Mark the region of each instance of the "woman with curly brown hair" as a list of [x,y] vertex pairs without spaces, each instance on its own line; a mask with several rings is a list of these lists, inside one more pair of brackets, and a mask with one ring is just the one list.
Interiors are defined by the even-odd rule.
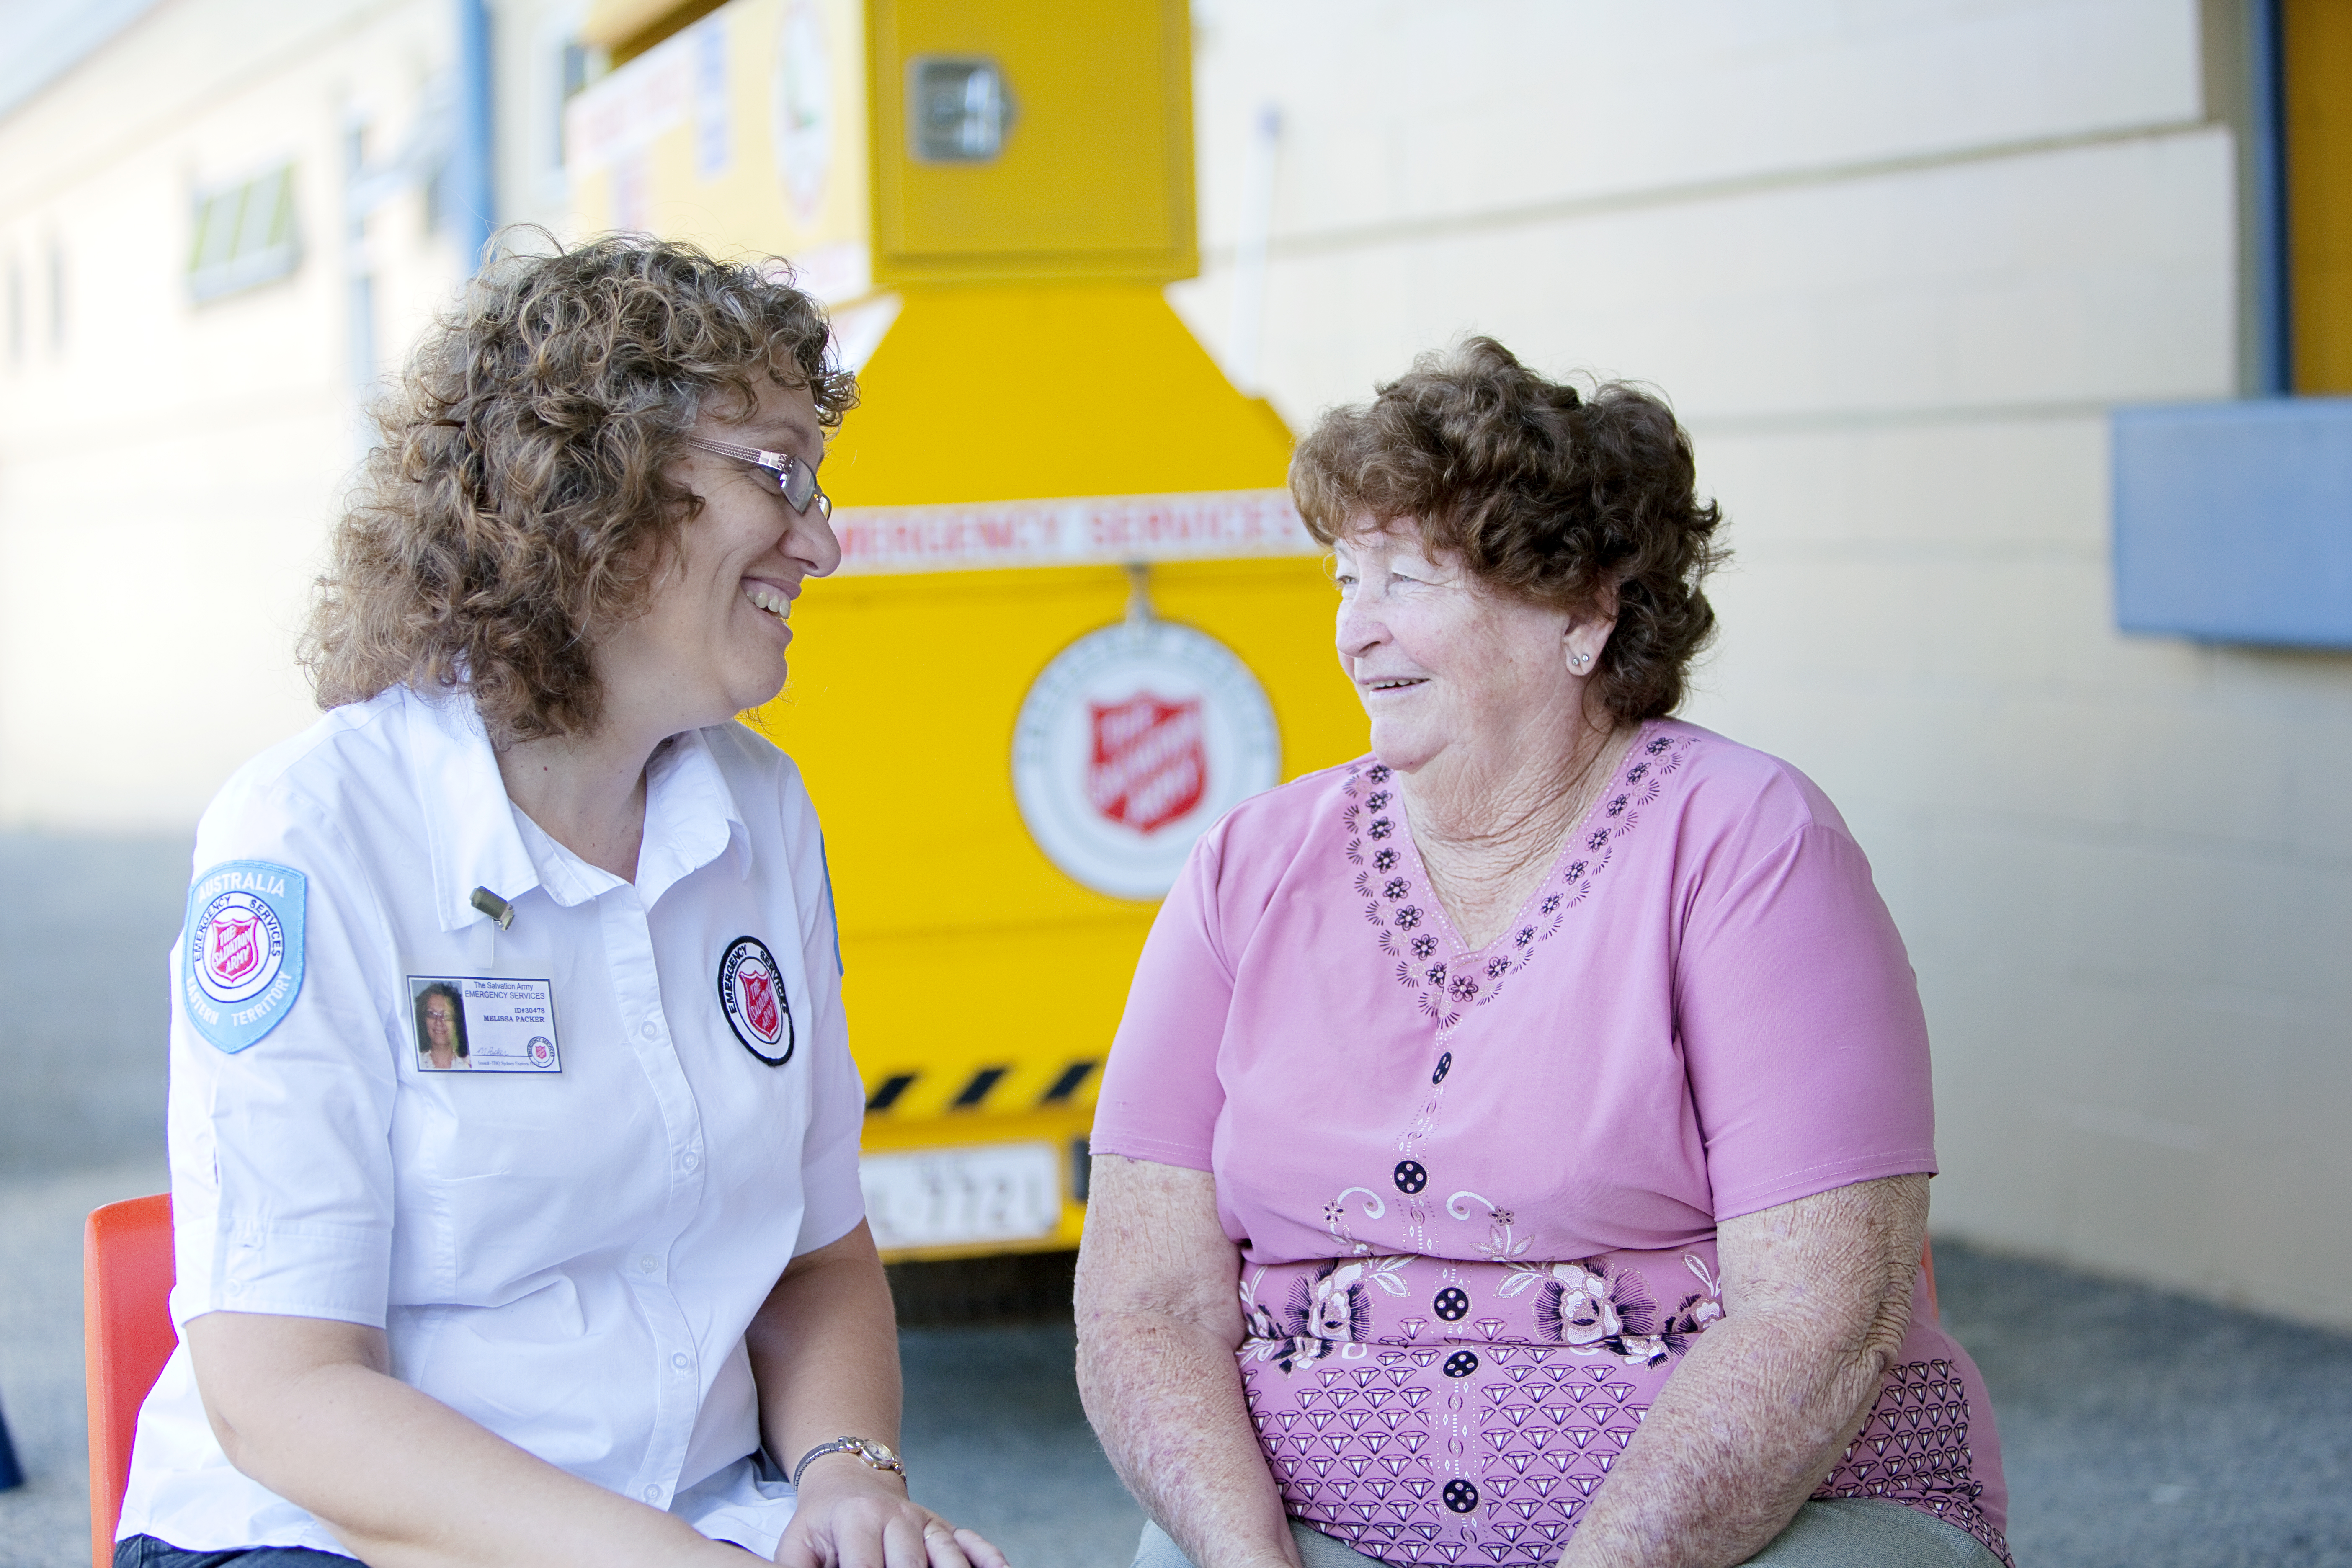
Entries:
[[1322,419],[1292,463],[1299,510],[1336,558],[1338,656],[1370,718],[1371,754],[1245,802],[1203,837],[1154,925],[1105,1075],[1078,1288],[1080,1387],[1107,1449],[1151,1517],[1138,1568],[1358,1568],[1378,1564],[1973,1565],[2005,1560],[2003,1489],[1988,1403],[1972,1364],[1937,1326],[1921,1264],[1933,1142],[1927,1038],[1912,972],[1861,853],[1831,804],[1793,767],[1670,717],[1714,620],[1700,582],[1717,557],[1717,510],[1696,496],[1691,445],[1662,403],[1622,384],[1581,397],[1480,338]]
[[[239,771],[205,813],[175,975],[170,1122],[180,1345],[142,1410],[118,1538],[117,1568],[186,1568],[362,1560],[381,1565],[729,1563],[745,1550],[803,1568],[1003,1568],[995,1549],[910,1500],[894,1452],[901,1399],[890,1299],[863,1212],[856,1164],[863,1100],[842,1017],[833,906],[815,816],[793,764],[734,719],[783,686],[793,601],[840,560],[817,470],[855,385],[829,357],[823,312],[778,274],[674,245],[614,239],[494,263],[418,350],[334,543],[306,647],[325,718]],[[441,1012],[463,1022],[467,1072],[440,1071]]]

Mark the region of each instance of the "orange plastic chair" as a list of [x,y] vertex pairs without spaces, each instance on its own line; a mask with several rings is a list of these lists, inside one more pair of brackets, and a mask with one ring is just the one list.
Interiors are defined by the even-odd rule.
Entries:
[[168,1193],[108,1205],[91,1212],[86,1224],[84,1258],[86,1384],[88,1410],[92,1568],[110,1568],[139,1410],[178,1342],[168,1311],[168,1296],[174,1281],[171,1205]]

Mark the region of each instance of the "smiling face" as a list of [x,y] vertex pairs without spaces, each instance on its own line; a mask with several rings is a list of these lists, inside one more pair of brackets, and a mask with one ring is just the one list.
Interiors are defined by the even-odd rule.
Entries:
[[1335,578],[1340,595],[1335,631],[1338,655],[1371,721],[1371,750],[1388,765],[1409,773],[1441,757],[1491,767],[1538,746],[1549,754],[1582,714],[1583,670],[1591,671],[1612,623],[1493,592],[1454,560],[1427,556],[1410,521],[1378,528],[1368,521],[1345,532],[1334,544]]
[[[761,470],[738,460],[688,447],[672,468],[672,476],[703,500],[701,511],[684,525],[642,615],[599,638],[597,665],[614,716],[652,712],[661,733],[712,725],[772,700],[785,683],[792,609],[806,578],[829,574],[840,562],[840,544],[817,504],[797,514]],[[712,440],[793,455],[814,469],[824,459],[823,434],[810,392],[761,381],[759,404],[738,421],[720,416],[733,409],[705,409],[694,433]]]
[[454,1010],[448,997],[436,993],[426,996],[423,1005],[425,1031],[432,1047],[437,1052],[448,1050],[453,1042]]

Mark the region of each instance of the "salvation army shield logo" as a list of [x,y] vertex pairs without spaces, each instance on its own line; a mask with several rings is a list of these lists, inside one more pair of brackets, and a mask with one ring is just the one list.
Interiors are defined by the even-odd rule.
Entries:
[[233,1054],[258,1042],[285,1016],[299,994],[303,972],[304,875],[289,868],[264,861],[230,861],[209,869],[191,888],[182,957],[182,1001],[190,1023],[216,1047]]
[[760,1060],[771,1066],[782,1066],[791,1058],[794,1043],[794,1028],[782,975],[771,952],[760,940],[747,935],[735,939],[725,951],[718,973],[718,985],[723,1010],[738,1039]]
[[1226,647],[1194,628],[1143,616],[1083,636],[1048,663],[1025,697],[1016,722],[1013,763],[1016,800],[1032,837],[1055,866],[1085,886],[1116,897],[1148,900],[1165,895],[1199,835],[1233,805],[1278,782],[1279,743],[1271,707],[1254,675]]
[[215,1002],[240,1002],[267,986],[283,965],[283,925],[268,905],[252,894],[234,891],[215,899],[200,916],[195,944],[199,983]]
[[1206,784],[1208,769],[1200,699],[1171,702],[1145,690],[1126,701],[1109,704],[1089,702],[1094,746],[1087,774],[1088,802],[1107,819],[1124,824],[1148,836],[1185,816],[1198,805]]

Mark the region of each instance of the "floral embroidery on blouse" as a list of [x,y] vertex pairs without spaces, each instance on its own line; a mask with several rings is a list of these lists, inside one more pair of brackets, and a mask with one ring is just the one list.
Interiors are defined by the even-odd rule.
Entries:
[[1685,1253],[1683,1263],[1703,1285],[1662,1319],[1642,1275],[1629,1268],[1612,1272],[1605,1258],[1594,1258],[1517,1266],[1497,1294],[1514,1295],[1535,1284],[1538,1289],[1534,1312],[1538,1335],[1581,1356],[1612,1355],[1630,1366],[1658,1365],[1686,1352],[1690,1339],[1723,1315],[1719,1279],[1702,1258]]
[[1351,765],[1342,784],[1346,858],[1358,869],[1351,882],[1381,952],[1396,960],[1391,975],[1414,993],[1416,1007],[1443,1032],[1458,1025],[1465,1008],[1493,1003],[1511,975],[1529,966],[1544,942],[1564,927],[1566,914],[1585,901],[1614,857],[1614,845],[1638,827],[1643,809],[1659,798],[1665,781],[1679,771],[1695,737],[1657,735],[1635,744],[1607,798],[1598,804],[1576,856],[1558,873],[1533,921],[1521,923],[1487,950],[1442,959],[1439,938],[1422,930],[1434,918],[1407,877],[1395,874],[1402,859],[1392,842],[1402,825],[1394,795],[1392,769],[1376,762]]
[[1244,1277],[1238,1288],[1246,1325],[1246,1354],[1256,1361],[1272,1361],[1286,1374],[1302,1363],[1320,1360],[1338,1352],[1348,1357],[1360,1357],[1373,1338],[1371,1304],[1367,1286],[1376,1286],[1389,1294],[1402,1297],[1408,1289],[1397,1275],[1408,1259],[1401,1256],[1328,1260],[1310,1276],[1295,1275],[1278,1316],[1257,1300],[1256,1292],[1267,1271],[1264,1267]]

